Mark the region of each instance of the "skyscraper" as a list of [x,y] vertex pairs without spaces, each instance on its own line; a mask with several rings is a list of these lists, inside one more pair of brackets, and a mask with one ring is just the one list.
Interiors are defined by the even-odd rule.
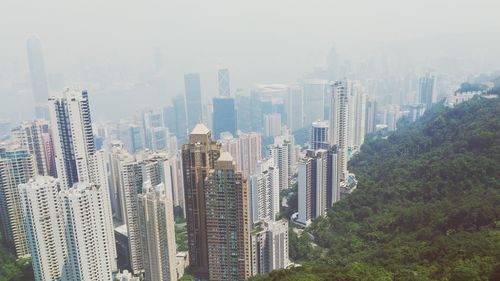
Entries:
[[221,149],[222,151],[229,152],[235,161],[238,170],[241,170],[242,166],[241,153],[241,139],[237,138],[234,138],[232,134],[230,133],[222,133],[220,138],[217,142],[221,143]]
[[193,128],[196,124],[202,120],[202,111],[201,92],[200,77],[199,73],[184,74],[185,90],[185,95],[187,115],[187,122],[188,128]]
[[258,162],[262,158],[261,135],[255,132],[250,132],[246,133],[239,133],[240,146],[241,158],[240,156],[241,162],[241,170],[243,172],[244,177],[247,177],[255,172],[255,169]]
[[329,135],[328,131],[329,125],[327,121],[321,121],[319,120],[312,123],[311,134],[310,142],[311,144],[311,148],[312,150],[323,149],[328,149],[330,145],[329,140]]
[[48,175],[54,177],[57,175],[55,164],[54,152],[54,148],[52,140],[52,136],[49,122],[42,119],[31,122],[25,122],[12,130],[13,139],[23,147],[28,149],[28,150],[34,157],[38,175]]
[[255,224],[262,220],[275,220],[280,210],[279,194],[280,190],[279,176],[279,172],[274,163],[274,158],[268,158],[258,162],[255,173],[249,177],[251,195],[250,201],[251,215],[252,219],[251,223]]
[[424,104],[426,109],[427,110],[431,108],[432,104],[436,102],[435,82],[435,78],[434,76],[430,74],[426,74],[426,75],[420,78],[419,81],[419,99],[420,103]]
[[360,84],[356,81],[350,81],[349,89],[348,116],[348,147],[351,151],[355,152],[359,151],[360,148],[364,141],[365,132],[366,106],[366,96],[363,89]]
[[176,271],[176,251],[174,221],[172,200],[170,192],[161,183],[153,187],[150,181],[145,181],[142,193],[138,194],[137,203],[138,201],[138,213],[140,229],[140,235],[142,242],[143,255],[142,256],[146,280],[171,281],[177,280]]
[[209,280],[239,280],[243,281],[251,275],[251,260],[250,245],[248,193],[246,181],[241,172],[237,171],[234,161],[229,153],[223,152],[217,160],[214,168],[209,170],[205,190],[206,216],[207,239],[209,262]]
[[365,130],[367,134],[375,132],[376,126],[376,125],[377,103],[375,99],[376,98],[372,97],[368,98],[366,103],[365,124]]
[[70,280],[67,275],[69,268],[65,267],[67,259],[67,248],[65,236],[65,230],[64,215],[59,195],[60,185],[57,179],[46,176],[39,176],[32,179],[28,182],[19,186],[20,194],[23,207],[27,239],[32,261],[34,275],[36,280]]
[[230,95],[230,83],[229,70],[226,68],[222,69],[219,69],[218,72],[218,82],[219,92],[219,96],[225,97],[229,97]]
[[237,126],[237,119],[234,100],[233,98],[225,97],[218,97],[213,99],[213,124],[214,138],[219,140],[221,132],[228,132],[234,135],[236,134]]
[[283,140],[280,138],[275,138],[275,143],[269,146],[270,155],[274,160],[275,167],[277,167],[279,172],[279,180],[280,190],[288,189],[289,179],[290,176],[289,173],[290,164],[289,166],[290,147],[289,143],[290,144],[288,140]]
[[329,125],[330,141],[332,146],[336,146],[336,150],[338,155],[338,161],[339,179],[345,180],[347,176],[348,145],[349,135],[348,128],[349,122],[348,118],[349,110],[349,88],[348,81],[337,81],[332,86],[330,120]]
[[[186,102],[183,95],[178,95],[172,98],[173,110],[174,108],[175,123],[176,127],[174,132],[177,137],[182,141],[186,139],[188,129],[187,125]],[[199,109],[201,115],[201,103]]]
[[195,274],[204,277],[208,277],[209,261],[207,239],[206,207],[205,192],[206,186],[205,181],[209,170],[215,168],[215,163],[220,155],[221,145],[213,141],[210,130],[201,123],[195,126],[189,137],[189,143],[183,145],[182,152],[183,173],[185,196],[186,213],[188,237],[188,242],[190,265]]
[[281,134],[281,114],[277,113],[273,113],[271,114],[265,114],[264,117],[264,130],[265,136],[269,137],[273,137],[277,136]]
[[286,103],[287,119],[287,126],[290,130],[294,131],[299,129],[303,127],[303,105],[302,88],[298,87],[299,86],[289,87],[288,91]]
[[32,89],[35,101],[35,117],[38,119],[48,119],[47,101],[49,94],[47,79],[41,44],[38,38],[33,37],[27,40],[27,51],[30,74]]
[[327,95],[327,88],[328,84],[326,80],[318,79],[310,79],[303,82],[303,104],[304,120],[304,124],[310,124],[315,121],[324,119],[324,114],[325,108],[328,103],[325,103],[325,98]]
[[98,197],[101,201],[102,211],[101,215],[105,222],[104,224],[106,236],[106,249],[110,251],[102,252],[110,256],[102,256],[103,260],[112,260],[112,269],[116,271],[116,254],[110,195],[109,194],[109,186],[106,168],[106,158],[103,150],[96,151],[94,140],[88,95],[87,91],[83,91],[66,89],[59,97],[54,96],[49,99],[49,113],[51,117],[51,125],[54,143],[55,157],[58,178],[64,191],[74,187],[77,182],[82,182],[88,185],[95,185],[99,187],[94,191],[99,193]]
[[106,200],[104,196],[107,192],[103,190],[108,187],[86,182],[79,182],[74,184],[72,188],[68,189],[63,189],[60,194],[62,202],[65,221],[65,228],[68,258],[65,265],[71,277],[67,280],[112,280],[112,273],[116,268],[115,254],[114,251],[115,245],[110,243],[108,235],[110,225],[106,218]]
[[25,228],[23,217],[23,212],[19,192],[18,185],[28,182],[29,178],[35,176],[36,169],[34,165],[33,157],[26,148],[22,148],[17,144],[5,144],[0,147],[0,209],[1,235],[5,244],[15,250],[16,257],[23,257],[30,256],[26,239]]

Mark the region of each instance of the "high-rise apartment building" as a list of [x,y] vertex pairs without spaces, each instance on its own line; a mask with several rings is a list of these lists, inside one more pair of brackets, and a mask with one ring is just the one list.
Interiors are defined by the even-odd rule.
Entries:
[[41,44],[39,38],[33,37],[27,40],[27,51],[30,74],[32,89],[34,97],[35,103],[35,117],[38,119],[49,119],[48,114],[47,105],[47,101],[49,94],[47,79]]
[[337,81],[332,85],[331,102],[331,108],[329,125],[330,141],[332,146],[335,146],[338,156],[338,174],[341,180],[345,180],[347,177],[347,169],[349,137],[349,85],[348,81]]
[[31,256],[35,280],[45,281],[54,280],[70,280],[68,274],[70,273],[69,269],[66,265],[67,261],[67,246],[65,236],[65,217],[59,196],[60,184],[56,178],[45,176],[37,176],[26,183],[19,186],[20,195],[23,206],[27,240]]
[[202,109],[201,92],[200,77],[199,73],[184,74],[185,90],[185,95],[187,118],[187,124],[188,128],[194,128],[195,125],[202,120]]
[[274,162],[274,158],[268,158],[258,162],[255,173],[249,177],[249,182],[251,194],[250,198],[251,202],[250,206],[251,210],[252,223],[255,224],[262,220],[275,220],[280,210],[279,197],[280,188],[278,168],[275,167]]
[[248,192],[246,181],[241,172],[237,171],[234,161],[229,153],[223,152],[217,160],[213,169],[209,170],[205,187],[206,221],[207,240],[209,263],[209,280],[239,280],[243,281],[251,275],[251,259],[250,244],[249,219]]
[[290,176],[289,172],[290,168],[290,163],[289,159],[290,155],[290,149],[292,145],[288,140],[283,140],[280,138],[275,138],[275,143],[269,146],[270,156],[273,158],[275,167],[277,167],[279,174],[279,180],[280,190],[288,189],[289,182]]
[[35,175],[36,170],[32,156],[27,149],[19,146],[18,144],[13,143],[0,145],[0,208],[1,236],[5,244],[14,250],[17,257],[24,257],[29,256],[29,251],[26,239],[25,227],[23,217],[23,211],[19,192],[18,185],[26,183],[29,179]]
[[363,89],[360,84],[356,81],[350,81],[349,90],[349,99],[348,104],[349,108],[348,113],[348,149],[353,152],[357,152],[360,148],[364,141],[365,132],[366,106],[366,96]]
[[108,234],[110,226],[108,221],[105,215],[107,211],[107,204],[105,196],[107,187],[93,183],[85,182],[79,182],[74,184],[72,188],[66,189],[63,187],[60,193],[65,220],[65,232],[67,248],[67,256],[65,267],[71,277],[67,280],[112,280],[112,272],[116,270],[115,251],[115,245],[110,243]]
[[367,98],[365,112],[366,110],[365,117],[365,132],[366,134],[375,132],[377,123],[376,117],[377,115],[377,103],[374,97],[369,97],[371,98]]
[[28,150],[34,157],[38,175],[46,175],[56,177],[57,175],[55,164],[54,152],[54,148],[52,140],[52,136],[49,122],[45,120],[40,119],[32,122],[26,122],[22,123],[17,127],[12,130],[12,135],[15,141],[19,143],[23,147],[27,148]]
[[87,91],[66,89],[61,96],[54,96],[49,99],[49,112],[51,119],[51,127],[54,143],[55,159],[58,178],[60,181],[62,189],[67,190],[73,187],[76,183],[83,182],[92,185],[98,185],[100,203],[102,207],[102,211],[101,215],[105,222],[106,233],[107,253],[111,256],[102,256],[103,260],[112,259],[112,269],[116,271],[116,251],[115,246],[111,204],[105,154],[103,150],[97,151],[94,140],[88,95]]
[[277,136],[281,134],[281,114],[277,113],[273,113],[271,114],[265,114],[264,117],[264,130],[265,136],[269,137],[273,137]]
[[[226,68],[222,69],[218,69],[218,82],[219,96],[225,97],[229,97],[231,95],[230,92],[230,81],[229,70]],[[216,133],[215,136],[217,136]]]
[[213,130],[215,139],[219,139],[221,136],[220,134],[224,132],[228,132],[236,136],[237,124],[237,119],[235,107],[235,102],[233,98],[227,97],[218,97],[213,99]]
[[152,281],[173,281],[177,280],[176,271],[176,256],[175,229],[172,200],[172,196],[162,183],[152,187],[150,180],[144,183],[143,191],[139,194],[137,199],[138,205],[138,213],[140,229],[140,235],[142,242],[143,255],[142,256],[145,274],[145,280]]
[[[178,95],[174,97],[173,96],[172,101],[175,119],[175,130],[173,131],[177,137],[181,140],[185,140],[187,135],[188,129],[187,117],[186,108],[186,104],[185,97],[182,95]],[[200,113],[201,115],[201,103],[199,107]]]
[[329,139],[329,135],[328,128],[329,130],[329,125],[327,121],[323,121],[319,120],[312,123],[310,142],[311,146],[311,149],[315,150],[320,149],[328,149],[330,145]]
[[206,206],[205,193],[206,185],[205,181],[209,170],[214,168],[216,160],[220,157],[221,145],[213,141],[210,130],[204,125],[200,123],[195,126],[189,137],[189,142],[183,145],[182,152],[183,175],[185,196],[186,213],[188,237],[189,261],[191,268],[195,274],[207,278],[209,271],[209,260],[207,240]]
[[251,233],[252,255],[252,275],[263,274],[279,269],[287,268],[290,262],[289,260],[288,241],[288,221],[283,219],[278,221],[261,221],[256,229]]
[[246,178],[250,175],[254,173],[258,161],[262,159],[261,134],[254,132],[249,132],[247,133],[240,133],[238,137],[240,141],[240,150],[241,154],[240,158],[241,160],[240,167],[243,174]]

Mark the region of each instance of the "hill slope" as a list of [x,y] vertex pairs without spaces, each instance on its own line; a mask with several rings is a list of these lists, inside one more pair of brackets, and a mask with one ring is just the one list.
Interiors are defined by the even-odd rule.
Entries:
[[[362,148],[362,152],[350,162],[350,168],[357,176],[359,183],[357,191],[333,207],[326,218],[317,220],[308,231],[314,235],[314,242],[320,246],[313,248],[309,245],[290,245],[291,254],[304,264],[303,268],[277,271],[265,276],[258,276],[255,280],[500,280],[500,100],[487,100],[476,98],[453,109],[449,109],[438,106],[415,123],[399,130],[387,139],[368,140]],[[308,239],[303,238],[300,243]]]

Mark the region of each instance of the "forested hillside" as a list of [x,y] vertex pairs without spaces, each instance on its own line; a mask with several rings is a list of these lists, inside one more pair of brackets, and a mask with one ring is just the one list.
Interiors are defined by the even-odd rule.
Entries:
[[362,148],[362,152],[350,162],[350,170],[355,173],[359,182],[358,189],[350,196],[333,207],[326,218],[319,219],[307,230],[311,233],[317,246],[310,244],[306,234],[300,238],[292,237],[290,248],[291,254],[304,267],[278,271],[265,276],[256,277],[252,280],[459,280],[467,281],[480,280],[500,280],[500,99],[489,100],[476,98],[453,109],[437,106],[418,121],[400,129],[386,139],[368,138]]

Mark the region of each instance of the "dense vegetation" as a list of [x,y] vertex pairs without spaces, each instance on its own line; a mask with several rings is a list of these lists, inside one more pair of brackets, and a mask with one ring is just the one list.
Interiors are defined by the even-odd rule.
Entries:
[[15,255],[11,253],[0,243],[0,281],[23,281],[34,280],[31,264],[29,259],[16,259]]
[[268,275],[256,277],[252,280],[450,280],[455,281],[500,280],[500,99],[488,100],[476,98],[451,110],[438,105],[418,121],[399,130],[385,139],[371,137],[364,143],[361,153],[350,161],[350,170],[355,173],[359,181],[358,189],[350,196],[335,205],[328,213],[327,217],[316,220],[307,231],[314,236],[314,245],[308,235],[298,236],[290,233],[290,256],[303,264],[302,268],[276,271]]

